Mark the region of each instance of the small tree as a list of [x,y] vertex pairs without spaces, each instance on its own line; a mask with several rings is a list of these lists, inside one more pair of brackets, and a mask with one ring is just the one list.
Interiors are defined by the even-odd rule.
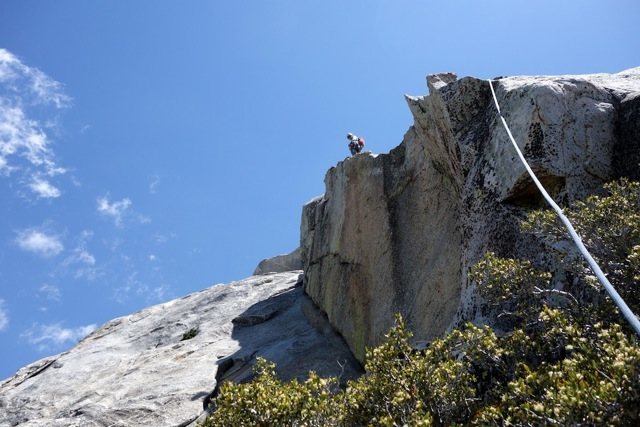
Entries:
[[[592,196],[583,201],[576,202],[573,208],[567,210],[566,214],[582,238],[584,243],[609,280],[632,310],[637,314],[640,309],[640,287],[637,282],[640,276],[640,183],[623,179],[618,182],[612,182],[604,186],[607,196]],[[522,225],[523,230],[533,233],[546,243],[556,256],[559,263],[571,276],[563,283],[565,289],[581,302],[579,310],[574,310],[572,314],[586,316],[585,321],[619,322],[620,318],[617,310],[591,270],[573,244],[568,244],[568,236],[564,227],[553,212],[540,210],[532,213]]]

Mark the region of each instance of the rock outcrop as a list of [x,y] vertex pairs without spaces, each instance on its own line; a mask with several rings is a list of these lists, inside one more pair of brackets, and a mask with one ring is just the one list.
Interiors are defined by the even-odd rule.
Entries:
[[22,369],[13,377],[0,384],[0,426],[185,426],[193,423],[207,405],[219,382],[227,380],[242,381],[252,377],[252,363],[258,355],[278,363],[278,373],[285,379],[306,378],[309,370],[314,370],[324,376],[342,374],[343,380],[358,375],[361,369],[342,340],[329,327],[326,320],[303,293],[298,281],[300,271],[253,277],[227,285],[218,285],[173,301],[148,308],[132,315],[112,320],[94,332],[68,352],[46,358]]
[[[509,141],[495,110],[488,82],[473,78],[456,79],[454,74],[442,74],[428,77],[429,97],[406,97],[415,121],[398,147],[385,155],[358,154],[330,169],[325,177],[326,193],[303,207],[301,230],[301,247],[305,273],[305,290],[326,313],[332,325],[343,335],[360,361],[367,346],[377,345],[392,324],[396,312],[402,313],[419,341],[430,341],[463,320],[483,321],[474,289],[467,279],[468,269],[489,249],[503,256],[529,258],[542,267],[553,268],[537,240],[519,232],[519,222],[529,209],[544,205]],[[638,177],[638,122],[640,82],[640,67],[613,75],[499,78],[494,83],[502,110],[521,149],[542,182],[560,203],[572,202],[598,190],[604,182],[620,176]]]
[[288,254],[279,255],[262,260],[254,270],[253,275],[258,275],[270,273],[286,272],[288,271],[299,270],[303,269],[300,247]]
[[[305,378],[309,370],[344,380],[360,375],[366,347],[378,344],[393,323],[395,313],[402,312],[417,341],[428,342],[463,321],[487,322],[473,285],[467,278],[469,269],[488,249],[504,256],[531,259],[536,266],[554,269],[553,261],[533,237],[520,232],[519,222],[530,209],[544,206],[524,168],[519,162],[497,117],[488,82],[473,78],[457,79],[452,73],[428,77],[429,96],[406,98],[415,121],[399,146],[387,154],[362,153],[342,161],[325,174],[326,192],[303,207],[300,250],[262,261],[251,278],[227,285],[220,285],[108,322],[69,351],[31,364],[0,384],[0,426],[192,426],[212,408],[209,404],[221,382],[250,380],[253,362],[259,355],[276,362],[282,379]],[[494,80],[500,107],[531,167],[559,203],[569,203],[598,191],[604,182],[620,177],[640,178],[640,68],[612,75],[501,78]],[[304,289],[299,269],[304,266]]]

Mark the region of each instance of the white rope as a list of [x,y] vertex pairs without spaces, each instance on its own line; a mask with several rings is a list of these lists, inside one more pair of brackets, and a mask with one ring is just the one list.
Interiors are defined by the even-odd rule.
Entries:
[[530,176],[545,199],[554,210],[562,221],[579,250],[590,266],[603,286],[637,334],[640,335],[640,322],[636,316],[610,283],[596,262],[585,247],[581,239],[568,219],[563,213],[561,209],[550,196],[544,188],[531,169],[518,146],[501,112],[493,86],[492,81],[488,80],[496,107],[499,115],[515,150]]

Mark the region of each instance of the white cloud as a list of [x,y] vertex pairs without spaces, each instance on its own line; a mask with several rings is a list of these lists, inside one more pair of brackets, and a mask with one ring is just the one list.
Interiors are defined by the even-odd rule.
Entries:
[[137,214],[137,219],[140,224],[147,224],[151,223],[151,218],[145,215],[139,214],[138,216]]
[[75,254],[75,258],[76,262],[84,264],[93,266],[96,262],[94,256],[85,249],[76,249]]
[[0,155],[0,175],[5,174],[9,172],[9,168],[6,159]]
[[44,232],[34,229],[27,229],[18,232],[18,235],[15,240],[19,247],[24,250],[47,258],[55,256],[63,251],[64,247],[57,236],[47,234]]
[[[4,49],[0,49],[0,176],[8,176],[16,172],[22,174],[32,191],[39,197],[50,198],[59,196],[59,190],[40,177],[46,176],[50,177],[65,173],[65,169],[57,165],[52,147],[52,141],[44,130],[55,126],[55,117],[56,111],[68,106],[71,100],[64,92],[62,85],[37,69],[23,64],[15,55]],[[37,179],[49,185],[37,185]],[[45,117],[43,122],[33,117]]]
[[0,100],[0,153],[3,157],[6,164],[10,156],[20,156],[24,157],[34,166],[39,166],[51,164],[49,148],[49,142],[46,135],[37,121],[29,119],[25,114],[21,106],[12,105],[10,100],[3,97]]
[[99,213],[112,218],[117,226],[121,226],[123,218],[127,210],[131,207],[132,203],[130,199],[126,198],[115,202],[111,202],[108,200],[108,196],[104,196],[97,199],[97,209]]
[[89,230],[84,230],[81,234],[77,241],[77,245],[72,254],[68,257],[67,257],[63,263],[66,266],[74,264],[81,264],[90,266],[94,266],[96,263],[95,257],[91,254],[87,248],[87,243],[93,236],[93,232]]
[[63,322],[46,325],[37,323],[33,324],[30,328],[20,335],[24,338],[31,344],[41,351],[49,350],[75,343],[85,337],[96,329],[97,325],[93,324],[71,328],[67,328],[63,327]]
[[160,285],[146,290],[147,294],[147,300],[149,301],[160,302],[164,301],[168,299],[168,294],[171,290],[169,286],[165,284]]
[[94,256],[87,247],[87,242],[93,238],[93,231],[89,230],[84,230],[77,239],[76,246],[71,254],[65,258],[61,265],[64,270],[73,269],[73,277],[77,279],[82,278],[93,280],[98,276],[98,270],[96,267],[96,260]]
[[156,194],[160,183],[160,179],[158,175],[154,175],[151,180],[151,181],[149,185],[149,190],[150,194]]
[[163,283],[153,286],[146,283],[139,279],[138,271],[133,271],[121,281],[125,284],[116,288],[115,288],[113,297],[116,302],[121,303],[125,303],[134,298],[138,298],[143,297],[146,303],[151,304],[166,301],[171,293],[171,287],[167,284]]
[[26,92],[32,96],[31,101],[41,103],[52,104],[57,108],[62,108],[67,106],[71,103],[71,98],[65,94],[61,83],[54,80],[36,68],[27,66],[14,55],[5,49],[0,48],[0,82],[7,86],[10,91],[19,92]]
[[6,305],[4,300],[0,298],[0,331],[1,331],[5,330],[8,325],[9,321],[8,312],[4,305]]
[[64,261],[63,265],[65,266],[74,268],[73,276],[75,279],[79,279],[83,278],[91,281],[96,279],[100,275],[99,270],[96,266],[96,261],[94,256],[86,249],[76,248],[73,254]]
[[163,244],[167,242],[172,239],[176,238],[176,234],[175,233],[163,234],[159,233],[155,233],[153,237],[156,243],[159,244]]
[[58,198],[61,194],[60,190],[54,186],[49,182],[47,180],[43,180],[39,178],[35,178],[30,185],[31,190],[37,195],[41,198]]
[[48,284],[43,284],[38,290],[38,294],[49,300],[59,302],[61,301],[61,291],[57,286]]

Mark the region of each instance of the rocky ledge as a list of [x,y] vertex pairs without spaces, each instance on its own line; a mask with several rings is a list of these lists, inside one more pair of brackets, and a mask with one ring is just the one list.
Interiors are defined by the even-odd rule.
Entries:
[[173,301],[151,307],[134,314],[112,320],[91,334],[70,351],[43,359],[22,369],[13,377],[0,384],[0,426],[50,427],[55,426],[188,426],[206,412],[210,397],[217,392],[217,385],[224,380],[243,381],[251,378],[254,359],[261,356],[278,363],[278,373],[285,379],[306,378],[310,369],[324,376],[341,376],[344,380],[358,375],[362,370],[342,340],[331,329],[322,315],[302,292],[299,281],[300,270],[252,277],[226,285],[218,285]]

